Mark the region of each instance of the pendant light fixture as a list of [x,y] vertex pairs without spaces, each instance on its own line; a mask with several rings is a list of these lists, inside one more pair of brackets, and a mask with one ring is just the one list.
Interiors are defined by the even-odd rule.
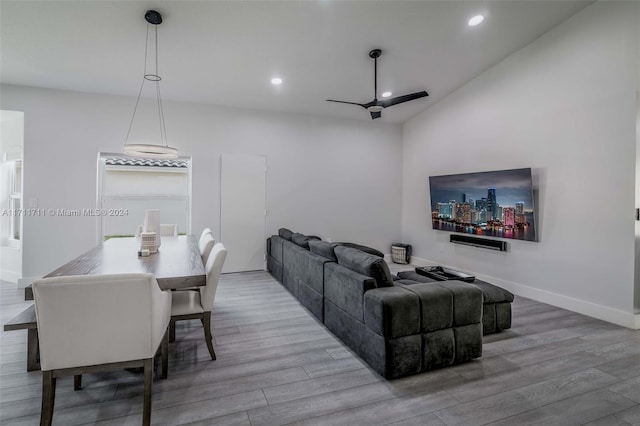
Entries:
[[[158,45],[157,28],[162,22],[162,17],[159,12],[152,10],[148,10],[144,16],[148,24],[145,46],[145,51],[144,72],[142,81],[127,134],[124,147],[124,154],[132,156],[150,158],[178,158],[178,153],[177,149],[168,145],[165,125],[164,114],[159,84],[161,80],[158,70]],[[129,138],[142,93],[144,86],[147,82],[155,83],[155,90],[160,128],[160,144],[155,144],[129,143]],[[147,72],[147,63],[149,40],[149,26],[153,25],[154,35],[155,59],[155,68],[152,73]]]

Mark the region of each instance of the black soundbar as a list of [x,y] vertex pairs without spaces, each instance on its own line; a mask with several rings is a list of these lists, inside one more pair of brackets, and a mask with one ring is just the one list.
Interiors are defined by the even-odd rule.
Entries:
[[473,237],[462,235],[450,234],[450,242],[453,243],[478,247],[501,251],[507,251],[507,244],[505,241],[495,240]]

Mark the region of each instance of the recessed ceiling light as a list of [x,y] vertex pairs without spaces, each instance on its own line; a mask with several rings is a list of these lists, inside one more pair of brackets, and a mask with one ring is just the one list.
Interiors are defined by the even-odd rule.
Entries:
[[478,25],[484,21],[484,16],[482,15],[477,15],[473,17],[468,21],[468,25],[473,27]]
[[392,92],[388,91],[387,92],[383,92],[381,96],[384,98],[390,97],[392,94]]
[[271,83],[274,85],[281,85],[283,81],[282,78],[276,77],[275,77],[271,79]]

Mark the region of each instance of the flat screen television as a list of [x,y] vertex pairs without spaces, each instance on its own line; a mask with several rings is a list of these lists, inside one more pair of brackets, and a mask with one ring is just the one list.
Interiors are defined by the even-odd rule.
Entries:
[[429,177],[431,201],[431,216],[433,229],[485,236],[506,238],[531,241],[537,241],[533,199],[531,168],[517,169],[436,176]]

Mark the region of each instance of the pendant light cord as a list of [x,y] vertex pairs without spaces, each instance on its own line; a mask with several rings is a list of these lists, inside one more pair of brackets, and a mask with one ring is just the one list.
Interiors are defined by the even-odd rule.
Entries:
[[164,115],[164,113],[159,83],[161,79],[159,76],[158,65],[159,62],[158,57],[158,37],[157,26],[158,25],[154,26],[155,32],[155,74],[157,78],[156,83],[156,91],[158,107],[158,112],[160,125],[161,141],[163,141],[166,147],[168,146]]
[[163,107],[161,97],[159,82],[161,78],[158,73],[158,45],[157,26],[154,26],[155,36],[155,74],[147,74],[148,41],[149,37],[149,24],[147,24],[145,43],[144,70],[142,81],[136,101],[132,117],[127,133],[125,141],[125,145],[127,145],[143,89],[146,80],[155,81],[158,112],[158,116],[160,125],[160,134],[161,142],[166,146],[168,146]]

